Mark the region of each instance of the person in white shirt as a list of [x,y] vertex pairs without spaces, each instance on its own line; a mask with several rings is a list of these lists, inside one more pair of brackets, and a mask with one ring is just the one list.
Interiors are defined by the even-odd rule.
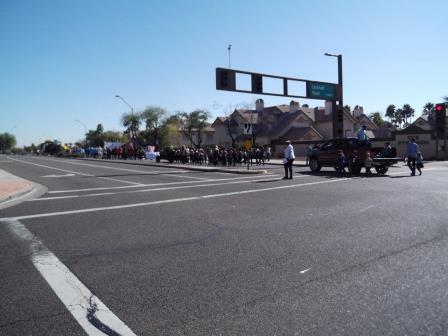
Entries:
[[283,179],[291,179],[293,178],[292,171],[292,165],[295,158],[294,150],[290,140],[287,140],[286,143],[287,145],[284,151],[284,155],[283,164],[284,162],[285,175]]

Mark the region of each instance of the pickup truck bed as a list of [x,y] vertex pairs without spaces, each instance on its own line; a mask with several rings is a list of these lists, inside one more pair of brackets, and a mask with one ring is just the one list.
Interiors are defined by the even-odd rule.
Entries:
[[372,166],[378,174],[385,174],[390,166],[396,163],[402,159],[394,156],[394,151],[386,157],[383,154],[383,148],[373,148],[369,142],[359,140],[355,138],[341,138],[337,139],[332,139],[313,149],[311,153],[309,163],[311,171],[318,172],[323,167],[338,167],[340,161],[341,151],[342,151],[347,159],[347,166],[350,173],[359,174],[361,170],[365,165],[364,163],[368,152],[373,161]]

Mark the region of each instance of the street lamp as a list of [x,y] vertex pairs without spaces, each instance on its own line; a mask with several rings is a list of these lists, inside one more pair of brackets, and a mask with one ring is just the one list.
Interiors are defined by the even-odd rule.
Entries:
[[124,98],[119,95],[115,95],[115,97],[121,99],[130,109],[131,107],[131,113],[134,114],[134,110],[133,108]]
[[341,54],[337,55],[328,53],[323,54],[326,56],[335,57],[338,59],[338,83],[340,90],[340,98],[339,103],[342,108],[343,106],[343,80],[342,61],[342,56]]
[[[121,99],[130,109],[131,107],[131,112],[132,116],[134,114],[134,110],[132,106],[122,97],[119,95],[115,95],[115,97]],[[131,137],[132,139],[134,136],[132,129],[131,131],[130,129]]]
[[74,120],[74,121],[79,123],[84,127],[85,131],[85,143],[87,146],[87,136],[88,130],[87,132],[87,127],[84,123],[77,119]]

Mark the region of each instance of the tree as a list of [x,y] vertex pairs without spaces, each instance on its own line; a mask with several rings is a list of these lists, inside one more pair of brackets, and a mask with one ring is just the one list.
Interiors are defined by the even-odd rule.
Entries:
[[88,146],[99,147],[103,147],[104,145],[104,140],[102,136],[103,134],[104,129],[102,124],[98,124],[96,130],[89,130],[87,134],[86,135],[86,141]]
[[351,107],[349,105],[345,105],[344,108],[350,112],[351,112]]
[[130,139],[131,139],[135,138],[138,134],[140,123],[140,118],[138,114],[130,113],[124,113],[121,118],[121,122],[123,126],[126,130],[124,131],[129,135]]
[[391,120],[391,121],[395,118],[396,110],[396,106],[392,104],[388,106],[386,110],[385,116]]
[[171,115],[166,118],[160,132],[161,141],[161,145],[166,146],[177,139],[177,145],[181,144],[180,143],[180,131],[182,127],[183,122],[182,117],[183,112],[178,112]]
[[370,113],[369,118],[379,127],[381,127],[385,122],[380,112],[372,112],[374,113]]
[[392,120],[392,122],[393,122],[401,128],[401,126],[403,122],[404,113],[402,109],[400,108],[396,110],[395,111],[394,116]]
[[433,103],[429,102],[423,106],[422,116],[429,116],[434,112],[435,106]]
[[0,152],[10,151],[16,144],[16,139],[14,135],[7,133],[4,133],[0,134]]
[[99,136],[100,135],[103,133],[104,129],[103,125],[101,123],[97,125],[96,132]]
[[[412,116],[413,118],[415,114],[415,110],[408,104],[404,104],[402,109],[403,113],[404,121],[405,119],[405,123],[406,127],[410,123]],[[408,120],[409,118],[409,122]]]
[[153,145],[158,145],[159,138],[159,134],[161,129],[164,124],[164,119],[167,113],[165,109],[160,107],[154,106],[148,106],[140,115],[141,120],[145,123],[146,137],[149,140],[151,137]]
[[101,136],[104,142],[126,142],[126,138],[121,132],[115,131],[104,131]]
[[184,134],[189,137],[190,142],[192,148],[193,144],[195,147],[200,148],[202,143],[202,133],[203,129],[209,125],[207,121],[209,117],[209,112],[204,110],[198,109],[194,111],[189,113],[185,113],[180,114],[182,122],[182,130]]

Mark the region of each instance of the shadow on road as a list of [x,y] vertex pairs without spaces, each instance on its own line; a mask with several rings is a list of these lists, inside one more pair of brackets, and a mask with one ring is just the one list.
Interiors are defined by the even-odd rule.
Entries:
[[348,178],[346,177],[355,178],[366,178],[370,179],[375,178],[393,178],[393,176],[390,176],[386,174],[378,174],[373,171],[370,175],[366,175],[365,173],[358,174],[344,173],[342,174],[335,171],[326,171],[314,172],[308,171],[310,172],[296,172],[296,174],[312,176],[315,176],[327,178]]

